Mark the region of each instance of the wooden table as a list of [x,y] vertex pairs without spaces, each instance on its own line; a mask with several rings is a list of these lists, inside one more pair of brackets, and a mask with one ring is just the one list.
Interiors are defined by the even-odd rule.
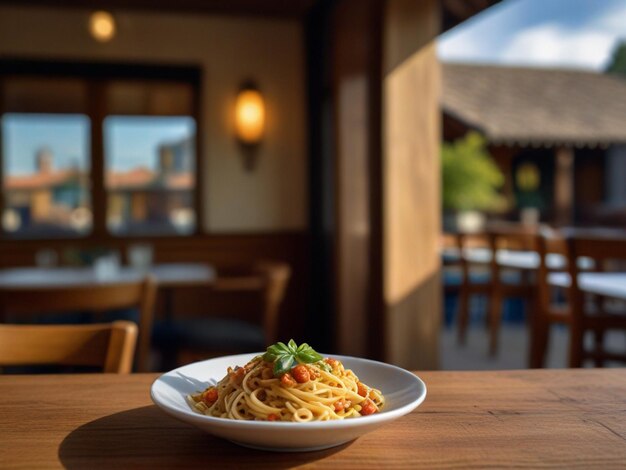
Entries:
[[[532,271],[538,269],[540,264],[540,256],[538,252],[525,250],[509,250],[499,249],[496,255],[497,264],[503,268],[507,268]],[[463,250],[463,258],[471,264],[486,265],[490,264],[493,256],[491,249],[477,247],[475,248],[467,248]],[[562,254],[556,253],[547,253],[546,260],[547,267],[552,270],[565,269],[567,265],[567,260]],[[452,263],[460,261],[460,250],[453,248],[447,248],[441,252],[444,262]],[[580,268],[585,270],[592,269],[594,264],[592,259],[585,257],[581,257],[578,262]]]
[[283,468],[298,466],[329,469],[400,468],[474,468],[496,467],[624,468],[626,464],[626,369],[585,369],[490,372],[425,372],[420,374],[427,384],[428,395],[424,404],[411,414],[353,442],[334,449],[310,453],[283,454],[250,450],[213,437],[168,416],[150,403],[149,388],[156,375],[0,376],[0,468],[153,468],[228,468],[232,467]]
[[121,267],[113,273],[99,274],[97,270],[91,267],[59,267],[49,268],[33,267],[15,268],[0,270],[0,287],[18,288],[23,287],[76,287],[115,282],[131,282],[140,279],[147,274],[153,275],[158,285],[165,288],[212,283],[216,277],[215,269],[211,266],[199,263],[166,263],[153,265],[146,273],[128,266]]
[[[587,273],[580,273],[578,276],[578,283],[580,290],[590,293],[600,295],[626,300],[626,273],[622,272],[591,272]],[[548,282],[552,285],[566,288],[571,286],[571,279],[569,273],[551,273],[548,278]]]

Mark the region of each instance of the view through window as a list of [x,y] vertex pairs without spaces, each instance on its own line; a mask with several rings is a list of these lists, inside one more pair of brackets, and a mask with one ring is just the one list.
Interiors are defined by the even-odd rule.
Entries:
[[110,116],[104,121],[107,203],[107,227],[113,234],[148,233],[153,232],[187,234],[193,232],[195,225],[195,213],[193,205],[193,192],[195,185],[194,144],[195,122],[191,117]]
[[90,120],[86,115],[71,114],[67,115],[8,113],[2,116],[3,193],[4,203],[2,226],[7,233],[31,237],[52,235],[69,236],[81,235],[89,232],[92,226],[89,174],[90,164]]
[[45,66],[40,74],[22,73],[0,76],[0,149],[2,153],[2,199],[1,226],[3,235],[18,238],[58,238],[87,236],[92,233],[120,236],[185,235],[195,233],[197,225],[196,189],[196,122],[193,118],[197,78],[192,70],[177,71],[152,68],[146,72],[108,66],[99,73],[98,65],[86,67],[84,75],[49,75]]

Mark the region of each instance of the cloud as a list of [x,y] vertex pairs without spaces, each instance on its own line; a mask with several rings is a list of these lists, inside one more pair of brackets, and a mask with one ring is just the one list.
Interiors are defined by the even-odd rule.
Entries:
[[610,58],[616,39],[615,35],[609,32],[596,29],[579,31],[563,28],[556,24],[545,24],[520,31],[498,56],[500,62],[512,64],[531,64],[541,66],[561,66],[582,68],[603,69]]
[[501,3],[501,8],[493,8],[476,17],[476,21],[470,21],[444,34],[438,43],[438,54],[442,60],[455,61],[497,63],[542,66],[583,68],[601,70],[606,66],[618,41],[626,39],[626,0],[549,0],[514,0]]

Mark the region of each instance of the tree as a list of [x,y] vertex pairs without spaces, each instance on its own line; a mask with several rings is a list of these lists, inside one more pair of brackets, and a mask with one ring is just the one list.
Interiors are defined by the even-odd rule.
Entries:
[[443,142],[441,155],[442,169],[442,201],[444,209],[460,211],[467,210],[496,210],[504,207],[505,201],[498,191],[504,181],[504,176],[487,151],[485,138],[476,132],[468,132],[464,137],[451,143]]
[[613,51],[611,61],[608,66],[606,70],[607,73],[621,75],[626,76],[626,42],[622,42],[617,45]]

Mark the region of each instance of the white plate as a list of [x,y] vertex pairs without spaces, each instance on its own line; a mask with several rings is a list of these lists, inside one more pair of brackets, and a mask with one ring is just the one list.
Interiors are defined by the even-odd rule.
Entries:
[[203,415],[191,410],[186,400],[187,395],[204,389],[224,377],[228,366],[243,365],[259,353],[221,357],[187,365],[161,375],[151,386],[151,397],[155,404],[172,416],[193,425],[211,434],[245,446],[266,450],[285,451],[311,451],[334,447],[353,440],[412,411],[426,398],[426,387],[422,380],[413,374],[398,367],[374,361],[344,356],[333,356],[354,372],[367,385],[381,390],[386,400],[383,410],[372,415],[342,420],[300,423],[231,420]]

